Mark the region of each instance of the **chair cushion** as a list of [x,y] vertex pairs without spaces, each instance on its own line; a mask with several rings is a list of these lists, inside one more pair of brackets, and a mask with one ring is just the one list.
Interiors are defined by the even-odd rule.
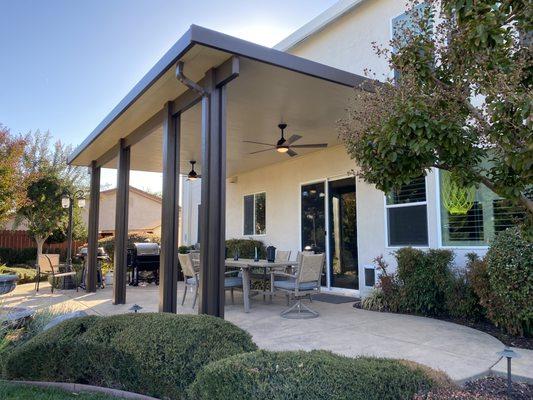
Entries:
[[225,278],[225,282],[224,284],[226,288],[237,287],[238,287],[242,286],[243,282],[241,277],[227,277]]
[[196,278],[192,277],[191,278],[187,278],[186,282],[188,283],[186,284],[195,285],[196,285]]
[[[294,290],[296,287],[296,282],[293,280],[275,280],[274,283],[274,287],[277,288],[288,290]],[[317,282],[307,282],[303,283],[300,283],[299,288],[299,290],[310,290],[314,289],[318,287]]]

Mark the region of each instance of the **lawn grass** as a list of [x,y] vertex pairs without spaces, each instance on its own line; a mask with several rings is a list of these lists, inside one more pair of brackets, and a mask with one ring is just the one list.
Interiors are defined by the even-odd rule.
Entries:
[[74,399],[79,400],[112,400],[118,398],[100,394],[84,393],[74,393],[57,389],[36,387],[0,382],[0,399],[5,400],[70,400]]

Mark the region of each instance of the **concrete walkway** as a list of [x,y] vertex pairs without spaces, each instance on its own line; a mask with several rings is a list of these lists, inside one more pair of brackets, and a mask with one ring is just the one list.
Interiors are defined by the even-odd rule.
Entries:
[[[490,368],[498,359],[496,353],[505,347],[501,342],[488,334],[463,326],[439,320],[406,315],[372,312],[353,308],[351,303],[333,304],[315,301],[310,305],[321,313],[319,318],[308,320],[291,320],[280,318],[279,313],[285,306],[285,298],[276,298],[272,304],[265,303],[258,297],[252,301],[252,311],[248,314],[243,313],[241,294],[236,294],[234,305],[229,304],[231,299],[227,295],[226,319],[248,331],[260,348],[274,350],[300,350],[323,349],[349,356],[367,355],[412,360],[446,372],[453,379],[459,381],[488,373]],[[111,303],[112,289],[108,288],[92,294],[72,291],[57,291],[51,294],[49,286],[45,284],[36,296],[32,285],[21,285],[13,292],[0,300],[3,306],[23,306],[37,308],[54,307],[64,311],[77,310],[86,310],[89,314],[104,315],[127,313],[134,303],[141,305],[144,312],[156,312],[158,302],[158,290],[155,286],[128,288],[127,297],[128,304],[115,306]],[[513,373],[533,381],[533,351],[516,349],[522,357],[513,361]],[[192,293],[188,296],[184,307],[179,307],[178,313],[192,313]],[[505,371],[505,361],[500,361],[492,371]],[[180,285],[179,292],[180,299],[183,292]]]

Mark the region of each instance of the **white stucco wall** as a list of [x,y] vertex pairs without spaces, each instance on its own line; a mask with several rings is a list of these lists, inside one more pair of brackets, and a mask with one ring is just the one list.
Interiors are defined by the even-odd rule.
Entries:
[[[332,178],[346,177],[349,171],[356,167],[341,145],[242,174],[227,182],[226,238],[242,238],[251,236],[243,236],[243,195],[266,191],[266,235],[253,237],[275,246],[279,249],[300,250],[300,184]],[[368,67],[380,76],[390,74],[387,64],[373,52],[372,42],[387,44],[391,34],[391,19],[404,12],[405,2],[396,0],[369,0],[288,51],[293,54],[361,75]],[[358,179],[356,183],[359,272],[361,295],[365,294],[363,283],[365,267],[378,255],[383,255],[394,269],[395,263],[392,253],[395,249],[387,246],[386,215],[384,193]],[[438,248],[440,233],[437,172],[430,172],[426,180],[429,248]],[[196,213],[200,190],[199,184],[193,189],[199,193],[195,195],[188,194],[190,200],[197,199],[196,205],[190,204],[190,212],[194,213],[190,220],[191,235],[195,238]],[[479,248],[455,248],[457,266],[464,265],[466,253],[475,251],[481,254],[486,250]],[[338,132],[330,132],[336,136]]]

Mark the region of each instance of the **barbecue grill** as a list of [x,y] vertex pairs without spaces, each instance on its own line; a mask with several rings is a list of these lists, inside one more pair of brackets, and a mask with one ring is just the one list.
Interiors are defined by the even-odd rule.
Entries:
[[132,278],[129,285],[137,286],[140,280],[150,283],[154,282],[154,283],[159,284],[160,249],[158,243],[134,243],[132,248],[128,250],[129,259],[128,265],[132,271]]

